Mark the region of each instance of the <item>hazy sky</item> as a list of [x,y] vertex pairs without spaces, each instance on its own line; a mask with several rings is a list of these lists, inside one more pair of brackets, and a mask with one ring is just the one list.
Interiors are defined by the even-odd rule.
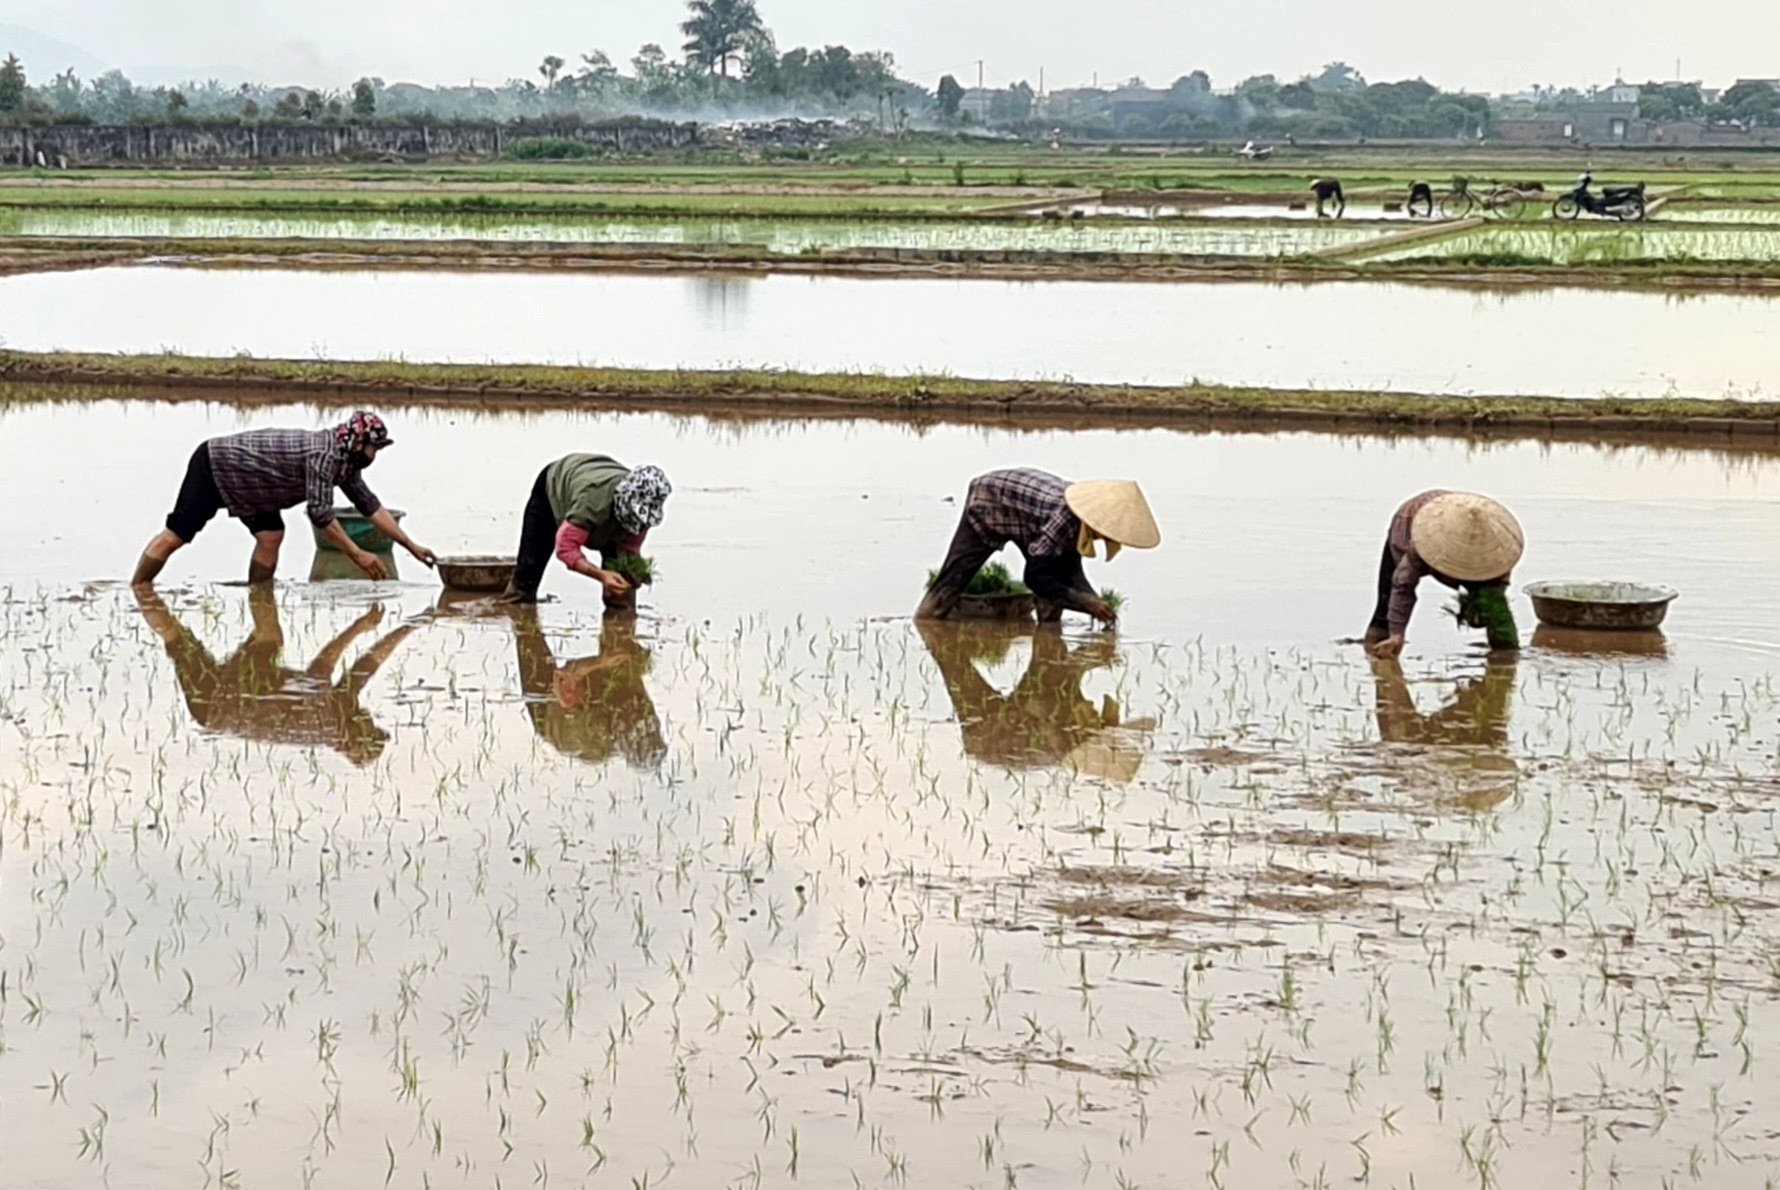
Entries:
[[[893,51],[906,75],[930,86],[948,70],[970,85],[981,57],[991,84],[1038,78],[1041,65],[1050,88],[1139,76],[1161,85],[1198,66],[1222,86],[1261,71],[1294,77],[1333,59],[1347,59],[1375,81],[1420,75],[1449,88],[1515,91],[1536,82],[1608,82],[1619,68],[1632,80],[1672,77],[1679,58],[1684,76],[1726,85],[1736,76],[1780,76],[1780,3],[1770,0],[1622,0],[1612,5],[1564,0],[1512,11],[1486,5],[1471,10],[1418,0],[1031,0],[758,0],[782,47],[836,43]],[[0,19],[64,40],[132,73],[196,70],[250,71],[266,82],[341,85],[362,74],[427,83],[532,76],[542,55],[604,48],[621,64],[646,40],[676,47],[679,0],[160,0],[0,0]],[[52,73],[56,64],[27,63],[36,78]]]

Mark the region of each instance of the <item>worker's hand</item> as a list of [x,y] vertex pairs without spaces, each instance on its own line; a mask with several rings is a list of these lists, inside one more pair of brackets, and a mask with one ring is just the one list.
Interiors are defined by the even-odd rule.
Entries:
[[389,577],[387,572],[381,560],[374,555],[361,549],[356,552],[351,556],[351,560],[366,576],[374,581],[382,581]]
[[1371,657],[1382,660],[1394,660],[1399,658],[1406,642],[1403,637],[1394,635],[1382,641],[1368,646],[1367,651]]
[[1086,602],[1084,609],[1097,620],[1107,627],[1116,627],[1118,620],[1118,614],[1109,603],[1102,599],[1096,598]]
[[597,573],[597,578],[607,595],[616,599],[620,599],[628,597],[634,589],[629,581],[622,575],[613,571],[602,570]]
[[408,547],[411,554],[419,561],[430,569],[435,568],[437,563],[437,556],[433,551],[416,543],[410,542]]

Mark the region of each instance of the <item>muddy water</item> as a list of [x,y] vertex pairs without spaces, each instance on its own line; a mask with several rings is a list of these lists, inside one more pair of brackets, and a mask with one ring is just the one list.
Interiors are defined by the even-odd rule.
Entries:
[[[666,577],[649,595],[660,613],[689,620],[763,612],[837,619],[906,614],[949,538],[967,479],[993,467],[1030,463],[1076,478],[1130,474],[1144,483],[1165,531],[1166,548],[1093,565],[1093,576],[1130,596],[1127,631],[1145,637],[1311,645],[1361,631],[1371,607],[1379,546],[1395,504],[1424,487],[1449,486],[1496,493],[1523,518],[1531,545],[1518,580],[1612,577],[1670,585],[1682,591],[1670,628],[1672,657],[1682,662],[1717,653],[1769,658],[1780,653],[1766,593],[1780,578],[1780,457],[1764,455],[1335,436],[1202,434],[1167,430],[1032,433],[964,426],[909,427],[875,422],[712,422],[666,416],[562,411],[523,416],[391,411],[398,446],[377,462],[369,479],[418,539],[444,553],[512,552],[520,510],[539,466],[566,449],[606,450],[631,463],[658,462],[677,482],[671,518],[650,543]],[[32,515],[0,518],[0,584],[75,583],[124,575],[172,503],[190,450],[203,438],[251,426],[320,424],[316,409],[100,402],[13,406],[0,412],[0,506],[32,509]],[[220,582],[245,573],[247,537],[237,525],[220,519],[171,568],[174,581]],[[1414,637],[1432,653],[1462,645],[1430,584]],[[313,548],[300,511],[291,511],[285,574],[305,577]],[[553,574],[547,586],[576,606],[594,607],[587,584]],[[424,588],[433,580],[410,563],[403,577]],[[1517,596],[1517,608],[1530,627],[1530,605]],[[818,562],[789,565],[786,551]]]
[[[550,579],[561,600],[520,616],[441,596],[431,584],[289,583],[257,595],[216,583],[245,565],[245,533],[215,524],[148,598],[108,585],[153,527],[196,440],[250,424],[315,424],[313,409],[103,403],[24,405],[0,402],[0,503],[0,595],[0,1090],[7,1126],[9,1188],[97,1184],[1026,1186],[1613,1184],[1759,1185],[1780,1173],[1771,1107],[1779,983],[1780,638],[1767,611],[1780,573],[1780,459],[1768,456],[1166,432],[1072,434],[848,423],[742,423],[570,412],[523,416],[390,412],[397,440],[370,478],[436,549],[497,550],[510,538],[533,469],[571,444],[664,464],[678,488],[650,550],[662,575],[638,621],[600,620],[584,584]],[[1667,637],[1615,644],[1540,633],[1516,663],[1486,664],[1425,605],[1404,667],[1376,666],[1332,640],[1364,622],[1384,521],[1400,496],[1435,482],[1490,490],[1514,505],[1532,542],[1522,577],[1628,576],[1682,588]],[[1089,567],[1130,596],[1124,635],[909,626],[913,587],[944,546],[968,474],[1012,461],[1143,480],[1163,524],[1165,548]]]
[[[1182,205],[1163,203],[1108,202],[1096,200],[1072,205],[1064,209],[1073,214],[1079,210],[1085,218],[1104,217],[1165,220],[1175,218],[1253,220],[1280,219],[1317,220],[1314,201],[1294,202],[1237,202]],[[1350,202],[1341,218],[1354,221],[1409,220],[1400,202],[1392,210],[1382,203]]]
[[0,234],[35,237],[84,237],[459,241],[593,244],[755,245],[783,254],[854,248],[896,248],[933,250],[1105,252],[1229,255],[1292,255],[1367,240],[1377,229],[1329,224],[1289,227],[1136,226],[1008,222],[871,219],[854,221],[837,220],[637,218],[459,217],[408,215],[290,217],[286,216],[33,210],[0,213]]
[[381,271],[221,270],[137,266],[0,279],[0,325],[11,348],[420,361],[580,363],[652,368],[736,366],[1144,383],[1212,382],[1243,385],[1492,394],[1759,395],[1780,388],[1776,298],[1723,292],[1684,297],[1624,291],[1459,289],[1370,282],[1316,284],[1015,282],[914,278]]

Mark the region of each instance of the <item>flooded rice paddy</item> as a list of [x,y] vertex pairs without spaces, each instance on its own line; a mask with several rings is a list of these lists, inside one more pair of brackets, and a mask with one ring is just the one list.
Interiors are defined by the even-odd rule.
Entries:
[[1248,201],[1184,203],[1090,200],[1059,208],[1070,216],[1079,211],[1083,217],[1166,220],[1187,218],[1202,219],[1263,220],[1284,219],[1298,221],[1308,220],[1338,227],[1349,221],[1409,220],[1401,204],[1349,202],[1341,221],[1330,219],[1318,220],[1313,201],[1271,202]]
[[1375,261],[1429,259],[1477,255],[1514,255],[1562,265],[1611,265],[1640,260],[1754,262],[1780,261],[1780,229],[1691,225],[1665,219],[1660,223],[1638,225],[1550,223],[1539,226],[1496,227],[1393,249],[1367,257]]
[[[35,511],[0,530],[0,1098],[8,1117],[8,1185],[766,1186],[1759,1185],[1780,1173],[1771,1101],[1780,994],[1778,634],[1763,598],[1780,578],[1774,456],[1295,436],[1014,432],[971,427],[707,422],[650,416],[391,414],[398,440],[371,479],[435,548],[499,548],[535,467],[571,443],[663,463],[679,486],[651,550],[663,573],[639,621],[604,621],[583,592],[519,615],[440,597],[431,584],[285,583],[269,594],[217,584],[245,563],[245,534],[219,523],[148,598],[105,584],[153,528],[195,440],[246,424],[315,424],[317,410],[97,403],[0,407],[0,498]],[[1505,497],[1529,529],[1525,578],[1613,573],[1682,587],[1669,635],[1616,650],[1542,633],[1514,664],[1487,664],[1425,602],[1401,669],[1330,642],[1364,621],[1383,526],[1397,498],[1437,481]],[[1130,595],[1125,634],[913,627],[899,616],[947,537],[966,476],[1014,460],[1143,480],[1165,528],[1165,549],[1090,567]],[[796,561],[770,527],[797,524]],[[78,443],[86,479],[57,463]]]
[[12,349],[471,363],[550,363],[698,369],[733,367],[1156,384],[1187,383],[1471,394],[1752,396],[1780,388],[1775,298],[1751,293],[1665,294],[1619,290],[1448,287],[1390,282],[1016,282],[949,278],[404,270],[203,269],[141,266],[0,278],[0,328]]
[[806,254],[849,249],[902,249],[932,251],[1029,251],[1198,255],[1299,255],[1326,248],[1365,242],[1377,230],[1329,223],[1294,226],[1138,225],[1077,222],[988,221],[696,218],[557,218],[540,216],[336,215],[315,216],[27,209],[0,212],[0,234],[25,237],[283,239],[643,245],[757,246],[773,253]]

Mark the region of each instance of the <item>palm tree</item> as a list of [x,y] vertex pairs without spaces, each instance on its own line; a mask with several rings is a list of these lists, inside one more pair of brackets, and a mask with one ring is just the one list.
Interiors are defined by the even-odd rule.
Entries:
[[680,27],[688,39],[683,48],[689,60],[727,78],[728,61],[740,54],[749,36],[764,33],[764,26],[753,0],[688,0],[689,17]]

